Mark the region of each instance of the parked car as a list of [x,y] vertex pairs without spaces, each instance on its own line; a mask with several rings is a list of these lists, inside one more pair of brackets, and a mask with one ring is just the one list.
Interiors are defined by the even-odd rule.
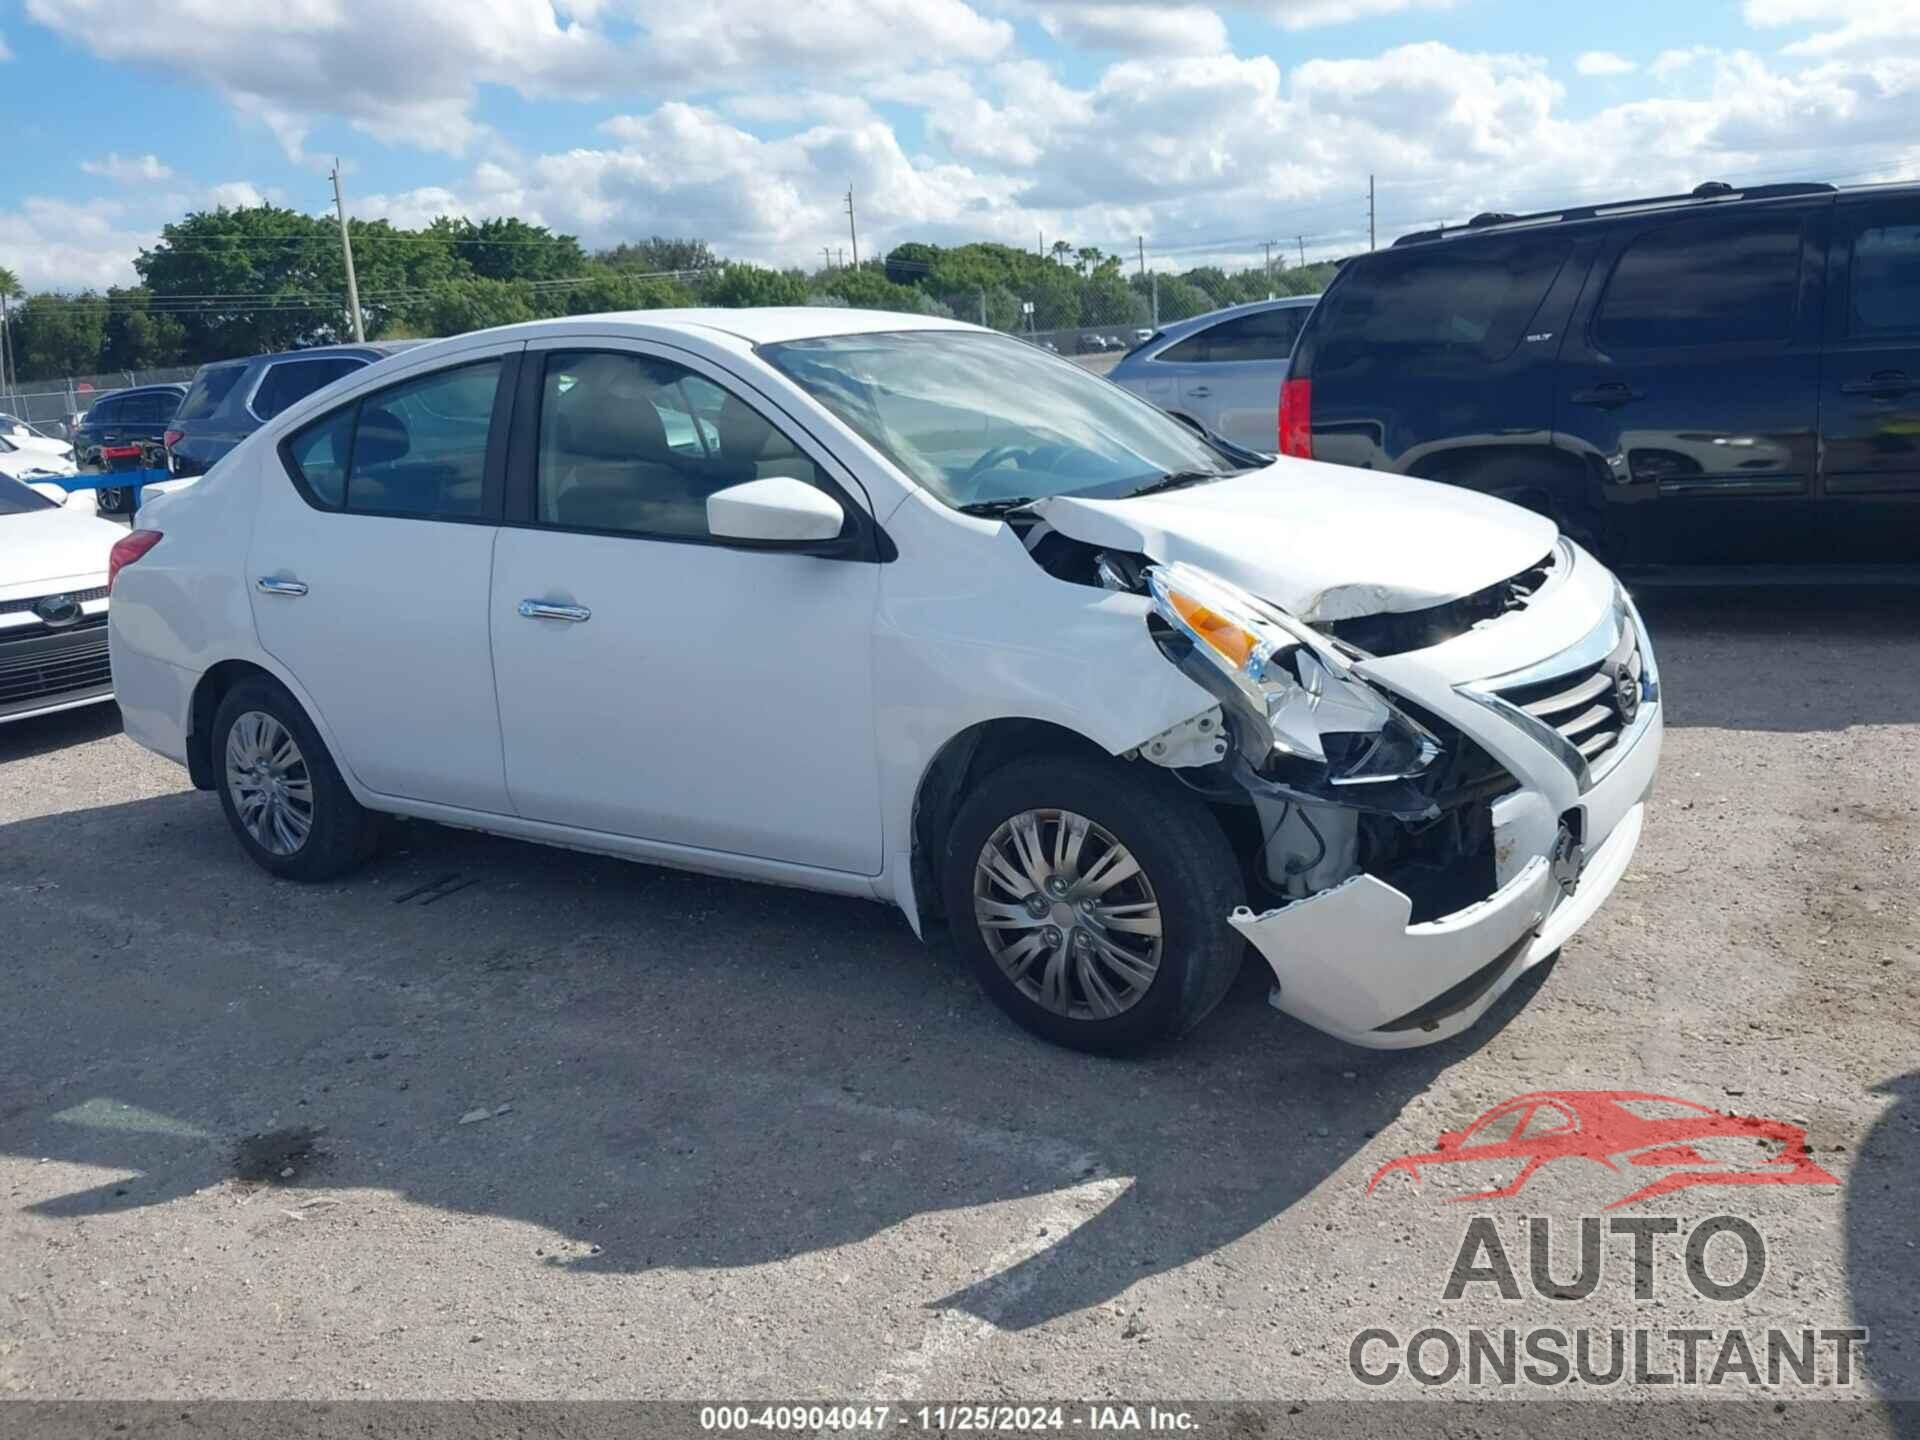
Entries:
[[1318,296],[1299,296],[1233,306],[1165,326],[1137,345],[1108,374],[1108,378],[1182,419],[1248,449],[1271,455],[1277,448],[1278,400],[1294,341]]
[[1345,265],[1301,336],[1281,410],[1285,453],[1432,478],[1527,504],[1622,565],[1916,561],[1914,516],[1920,497],[1920,185],[1846,191],[1818,183],[1739,189],[1709,183],[1688,194],[1527,216],[1481,215],[1458,230],[1420,232]]
[[61,453],[39,446],[28,448],[24,441],[0,435],[0,474],[24,482],[72,476],[77,471],[69,449],[63,445]]
[[[105,394],[93,402],[74,432],[73,446],[80,471],[96,475],[141,467],[141,445],[158,446],[188,387],[176,383],[135,387]],[[108,486],[95,490],[95,508],[101,515],[130,516],[138,506],[133,486]]]
[[0,474],[0,724],[112,699],[106,622],[108,557],[113,544],[127,533],[121,527],[96,517],[89,506],[67,503],[66,491],[52,484],[28,484]]
[[319,347],[208,364],[200,368],[164,436],[167,469],[177,478],[200,476],[268,420],[306,396],[381,359],[405,349],[416,342],[381,342],[364,344]]
[[16,449],[40,452],[69,460],[73,459],[73,448],[70,441],[55,435],[12,414],[0,412],[0,438],[10,442]]
[[1416,1046],[1460,1031],[1592,916],[1633,853],[1662,738],[1659,680],[1639,617],[1613,577],[1541,516],[1451,488],[1290,460],[1275,463],[1211,441],[1077,364],[961,322],[835,307],[571,317],[458,337],[385,360],[285,410],[194,486],[155,499],[112,557],[114,673],[127,732],[216,793],[243,850],[271,874],[312,881],[344,874],[371,855],[382,811],[669,865],[890,901],[920,930],[949,926],[995,1000],[1037,1033],[1093,1051],[1131,1051],[1191,1027],[1224,996],[1250,941],[1275,972],[1279,1008],[1363,1046]]

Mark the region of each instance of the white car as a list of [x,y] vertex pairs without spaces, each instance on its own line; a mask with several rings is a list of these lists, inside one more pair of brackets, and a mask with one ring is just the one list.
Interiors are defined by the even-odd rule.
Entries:
[[275,417],[191,489],[155,499],[115,551],[114,675],[128,732],[216,792],[245,853],[276,876],[320,880],[369,858],[382,811],[604,854],[892,902],[918,932],[948,927],[999,1004],[1036,1032],[1091,1051],[1131,1051],[1191,1027],[1222,998],[1251,942],[1275,972],[1277,1007],[1362,1046],[1413,1046],[1463,1030],[1525,969],[1555,952],[1613,889],[1635,848],[1663,734],[1658,678],[1641,623],[1615,577],[1541,517],[1455,487],[1220,449],[1135,396],[1029,344],[956,322],[831,307],[590,315],[466,335],[389,358]]
[[70,446],[36,437],[19,438],[0,436],[0,475],[27,483],[73,476],[78,472]]
[[55,483],[28,484],[0,475],[0,724],[112,699],[106,623],[108,566],[111,547],[127,533],[122,527],[95,517],[90,506],[68,505],[66,492]]

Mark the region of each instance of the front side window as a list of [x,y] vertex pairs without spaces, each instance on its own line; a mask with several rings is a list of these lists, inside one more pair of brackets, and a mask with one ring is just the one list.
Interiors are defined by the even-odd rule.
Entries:
[[1206,332],[1207,346],[1205,359],[1212,363],[1256,361],[1287,361],[1300,328],[1301,309],[1281,308],[1238,317],[1215,326]]
[[752,480],[785,476],[827,489],[822,473],[797,444],[739,395],[674,362],[626,352],[556,352],[545,357],[535,489],[538,521],[551,526],[663,538],[710,539],[705,502],[714,492]]
[[360,512],[453,518],[478,516],[483,512],[485,460],[492,412],[502,361],[493,359],[433,373],[376,391],[303,427],[288,440],[285,451],[317,505]]
[[1920,223],[1870,225],[1858,231],[1853,241],[1849,333],[1856,337],[1920,332]]
[[1668,349],[1732,343],[1784,342],[1790,334],[1796,307],[1801,255],[1801,220],[1792,214],[1740,220],[1715,218],[1674,223],[1651,230],[1632,240],[1617,262],[1593,323],[1594,340],[1604,349]]
[[342,357],[322,359],[281,361],[269,366],[249,404],[258,419],[268,420],[327,385],[364,367],[365,361]]
[[1000,506],[1060,494],[1118,497],[1173,480],[1207,480],[1249,467],[1133,394],[1073,364],[1006,337],[957,331],[909,330],[792,341],[760,347],[760,354],[938,499],[956,508]]

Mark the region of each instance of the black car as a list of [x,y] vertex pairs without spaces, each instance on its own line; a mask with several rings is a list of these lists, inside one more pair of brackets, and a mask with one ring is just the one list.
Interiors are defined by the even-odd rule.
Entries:
[[165,436],[167,468],[177,477],[199,476],[272,417],[330,383],[419,342],[382,342],[311,348],[202,365]]
[[[95,400],[73,429],[72,440],[76,464],[83,472],[96,473],[138,470],[157,457],[165,433],[188,388],[175,383],[135,387],[106,394]],[[135,496],[131,486],[103,487],[96,491],[96,510],[103,515],[132,515]]]
[[1277,434],[1282,453],[1433,478],[1508,498],[1546,513],[1617,565],[1695,566],[1785,562],[1914,563],[1920,560],[1920,185],[1843,190],[1817,183],[1738,189],[1712,182],[1688,194],[1526,215],[1482,214],[1461,228],[1417,233],[1346,263],[1302,331],[1280,399]]

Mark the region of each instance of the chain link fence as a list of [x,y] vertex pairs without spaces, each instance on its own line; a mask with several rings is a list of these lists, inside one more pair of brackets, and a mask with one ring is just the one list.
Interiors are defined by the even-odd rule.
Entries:
[[18,388],[0,389],[0,414],[9,414],[57,438],[66,438],[65,429],[72,417],[83,413],[99,398],[115,391],[149,384],[190,382],[196,367],[186,366],[144,370],[110,372],[52,380],[23,381]]

